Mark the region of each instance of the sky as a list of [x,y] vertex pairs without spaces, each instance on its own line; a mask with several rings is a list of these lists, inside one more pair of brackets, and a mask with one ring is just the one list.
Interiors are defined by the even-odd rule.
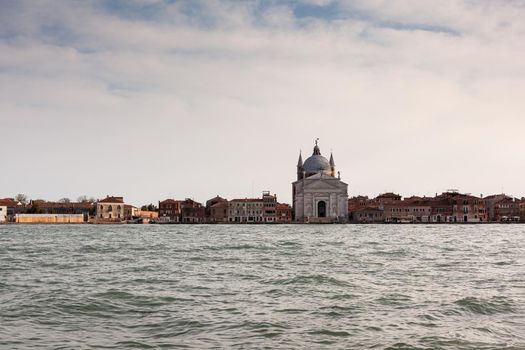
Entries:
[[317,137],[322,154],[328,157],[332,150],[338,171],[349,186],[349,195],[375,196],[388,190],[404,195],[433,195],[451,188],[477,195],[498,193],[525,196],[523,177],[525,166],[525,0],[283,0],[194,0],[50,1],[0,0],[0,155],[0,198],[23,193],[34,199],[57,200],[64,197],[121,195],[128,204],[140,205],[168,198],[191,198],[204,202],[218,194],[229,199],[257,196],[265,189],[277,194],[279,202],[291,202],[291,184],[295,179],[298,154],[309,157]]

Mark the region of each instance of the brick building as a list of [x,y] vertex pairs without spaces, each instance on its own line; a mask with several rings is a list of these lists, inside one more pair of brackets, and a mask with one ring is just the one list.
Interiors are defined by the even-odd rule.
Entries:
[[376,206],[364,206],[355,209],[351,212],[350,221],[354,223],[383,223],[385,219],[384,218],[384,210]]
[[188,198],[180,203],[181,209],[181,217],[180,222],[185,223],[206,223],[206,217],[205,208],[202,204],[191,199]]
[[521,222],[525,222],[525,197],[522,197],[519,204],[520,208],[520,220]]
[[384,212],[384,218],[385,222],[398,222],[405,223],[431,222],[432,202],[416,199],[411,199],[409,200],[400,200],[390,201],[382,205]]
[[179,223],[181,220],[181,201],[176,200],[172,199],[167,199],[163,201],[159,201],[158,209],[159,211],[159,221],[167,223]]
[[432,222],[442,222],[441,220],[448,222],[479,223],[488,221],[488,213],[485,205],[485,201],[481,198],[466,194],[462,194],[454,190],[450,190],[437,196],[432,204]]
[[219,196],[216,196],[206,202],[206,221],[209,223],[223,223],[228,221],[228,202],[226,199]]
[[276,212],[276,217],[275,222],[278,223],[287,224],[292,222],[293,208],[288,204],[281,203],[277,203],[275,208]]
[[515,198],[510,197],[506,196],[506,197],[499,200],[495,202],[493,207],[494,213],[492,220],[496,222],[519,222],[521,217],[520,206],[521,201]]
[[30,201],[28,206],[32,208],[36,211],[41,214],[54,214],[65,215],[70,214],[83,215],[84,221],[88,221],[90,215],[94,215],[96,208],[96,204],[87,202],[58,202],[36,201]]
[[373,201],[380,204],[384,204],[398,202],[402,200],[402,196],[391,192],[386,192],[388,193],[381,194],[377,196]]

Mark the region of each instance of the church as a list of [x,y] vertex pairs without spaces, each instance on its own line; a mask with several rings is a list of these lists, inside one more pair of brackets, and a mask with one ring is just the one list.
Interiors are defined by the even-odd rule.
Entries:
[[322,155],[316,139],[313,154],[303,162],[301,153],[300,152],[297,168],[297,181],[292,183],[293,189],[293,199],[294,221],[298,223],[346,223],[348,220],[348,185],[341,180],[339,171],[336,178],[335,163],[332,153],[329,161]]

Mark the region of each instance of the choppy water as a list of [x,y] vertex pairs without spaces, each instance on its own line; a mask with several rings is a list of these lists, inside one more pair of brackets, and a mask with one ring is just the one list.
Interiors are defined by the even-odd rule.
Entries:
[[0,226],[0,349],[179,348],[233,348],[467,349],[525,349],[525,225],[387,226],[170,226]]

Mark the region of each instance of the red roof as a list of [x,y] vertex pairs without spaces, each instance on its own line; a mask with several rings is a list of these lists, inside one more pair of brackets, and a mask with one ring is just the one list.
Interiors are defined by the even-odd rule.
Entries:
[[6,199],[0,199],[0,206],[14,207],[18,206],[18,203],[15,201],[9,198],[4,198]]
[[182,201],[171,199],[167,199],[163,201],[158,202],[161,204],[168,204],[173,203],[171,204],[177,203],[181,203]]
[[244,199],[233,199],[229,201],[231,202],[263,202],[263,199],[259,198],[246,198]]
[[68,203],[50,202],[35,202],[39,208],[47,208],[51,209],[64,208],[89,209],[91,209],[93,205],[91,203],[87,202],[72,202]]
[[124,197],[109,197],[109,196],[102,200],[99,200],[98,203],[124,203],[123,198]]
[[212,205],[211,208],[223,207],[227,207],[228,206],[228,202],[226,201],[220,201],[222,202],[218,202]]
[[432,206],[433,201],[406,201],[402,200],[404,201],[398,201],[384,204],[385,207],[413,207],[428,206],[426,207]]

